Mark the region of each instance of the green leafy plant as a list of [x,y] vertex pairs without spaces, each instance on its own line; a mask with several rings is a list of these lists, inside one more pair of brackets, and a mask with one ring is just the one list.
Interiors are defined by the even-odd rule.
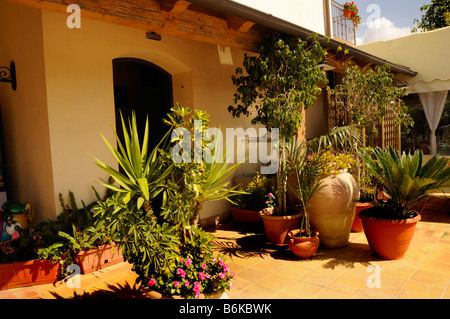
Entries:
[[43,238],[42,233],[40,227],[29,227],[25,229],[20,228],[15,235],[14,240],[4,243],[2,243],[1,248],[0,259],[0,263],[7,263],[32,260],[38,258],[38,251],[43,247],[45,247],[46,243],[45,238]]
[[361,70],[357,65],[346,64],[344,68],[345,75],[341,82],[333,89],[327,88],[330,95],[330,104],[342,115],[337,121],[339,126],[348,125],[369,126],[376,132],[376,122],[381,123],[388,112],[394,112],[396,124],[404,124],[406,128],[413,125],[412,119],[407,112],[407,108],[404,101],[401,99],[407,92],[406,88],[400,88],[394,85],[394,76],[390,71],[390,65],[380,66],[376,66],[375,70],[370,69],[365,71]]
[[269,193],[273,193],[275,188],[275,182],[270,178],[257,172],[253,179],[250,182],[244,190],[246,194],[239,195],[232,199],[236,202],[232,206],[242,209],[257,211],[259,211],[266,207],[264,203]]
[[[123,174],[97,159],[96,164],[113,178],[118,185],[102,184],[113,190],[114,194],[103,201],[99,201],[95,208],[96,226],[101,229],[106,229],[113,239],[121,247],[124,258],[133,264],[133,270],[139,274],[138,281],[144,284],[157,276],[158,282],[164,278],[169,279],[176,275],[175,265],[181,256],[188,256],[197,262],[210,258],[213,237],[198,226],[198,216],[205,201],[227,199],[241,193],[234,187],[227,188],[228,178],[237,167],[219,163],[215,161],[207,162],[201,157],[197,157],[198,152],[213,151],[209,147],[210,141],[203,139],[203,134],[209,126],[209,116],[206,112],[198,110],[192,111],[177,104],[164,122],[171,127],[163,139],[149,154],[147,148],[149,130],[147,121],[141,147],[139,139],[135,113],[128,122],[128,127],[122,118],[122,124],[125,137],[123,145],[116,134],[118,149],[116,150],[105,138],[105,141],[123,170]],[[185,145],[180,161],[175,161],[173,153],[177,146]],[[164,289],[158,285],[155,285],[154,289]],[[186,291],[176,290],[175,293],[182,293]]]
[[260,47],[258,56],[244,56],[244,66],[246,74],[242,68],[236,68],[236,75],[232,77],[233,84],[237,87],[234,96],[235,106],[229,106],[228,111],[235,117],[251,115],[254,108],[255,116],[251,119],[252,124],[263,124],[269,131],[273,128],[279,128],[280,146],[280,162],[277,173],[277,187],[278,209],[286,215],[286,200],[288,169],[286,163],[285,146],[298,131],[302,122],[302,112],[313,105],[321,90],[317,83],[327,83],[326,77],[317,66],[324,58],[326,53],[318,41],[317,34],[307,41],[303,41],[296,37],[282,34],[272,33],[265,37]]
[[348,170],[352,168],[356,163],[356,161],[352,154],[327,150],[319,153],[315,153],[308,155],[307,159],[309,165],[316,164],[320,164],[320,173],[326,176],[338,175],[341,170]]
[[423,165],[423,153],[419,150],[412,155],[400,154],[391,147],[385,150],[378,148],[374,149],[372,158],[371,154],[364,151],[361,155],[368,171],[383,188],[390,198],[386,203],[379,203],[384,207],[373,211],[378,214],[378,218],[396,219],[397,218],[408,218],[415,214],[411,212],[411,207],[431,192],[438,191],[442,189],[450,187],[450,168],[448,167],[449,161],[445,158],[439,158],[435,156]]
[[296,182],[295,186],[290,185],[290,188],[295,195],[301,202],[303,209],[303,214],[300,229],[305,231],[299,234],[307,237],[311,237],[309,206],[310,200],[314,193],[321,188],[324,176],[324,162],[317,160],[320,156],[313,157],[306,141],[300,142],[295,136],[288,147],[288,162],[291,168]]
[[450,0],[431,0],[431,4],[425,4],[420,7],[420,11],[425,13],[421,17],[420,21],[416,19],[413,20],[413,23],[417,25],[412,29],[413,33],[420,31],[420,32],[424,32],[442,28],[450,26]]

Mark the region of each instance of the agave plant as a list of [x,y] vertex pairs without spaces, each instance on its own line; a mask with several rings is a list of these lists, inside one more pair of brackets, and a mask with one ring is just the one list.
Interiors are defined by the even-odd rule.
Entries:
[[391,209],[391,212],[396,212],[401,215],[405,215],[410,211],[412,206],[432,192],[438,191],[450,187],[450,168],[448,167],[449,161],[445,158],[432,157],[427,163],[423,165],[423,155],[422,151],[415,152],[414,155],[401,154],[390,147],[385,150],[378,147],[373,150],[374,158],[367,152],[362,152],[361,156],[365,164],[368,171],[384,189],[390,198],[387,204]]

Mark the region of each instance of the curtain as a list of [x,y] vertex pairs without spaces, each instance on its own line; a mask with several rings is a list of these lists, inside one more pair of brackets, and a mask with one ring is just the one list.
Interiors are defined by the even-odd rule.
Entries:
[[426,118],[431,131],[430,138],[431,155],[435,155],[437,150],[437,145],[435,132],[439,124],[442,114],[447,97],[449,91],[438,91],[436,92],[418,93],[420,101],[423,107]]

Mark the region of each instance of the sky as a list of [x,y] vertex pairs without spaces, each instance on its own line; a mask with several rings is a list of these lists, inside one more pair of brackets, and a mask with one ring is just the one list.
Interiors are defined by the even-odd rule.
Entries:
[[422,14],[420,7],[425,4],[430,4],[432,0],[356,0],[355,3],[358,7],[361,18],[363,22],[359,25],[356,33],[357,41],[357,45],[360,44],[396,38],[404,36],[410,35],[413,27],[415,26],[413,22],[415,18],[419,20]]

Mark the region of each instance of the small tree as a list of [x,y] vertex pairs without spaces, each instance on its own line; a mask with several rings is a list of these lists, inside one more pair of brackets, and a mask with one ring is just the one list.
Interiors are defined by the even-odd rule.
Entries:
[[264,39],[257,56],[245,56],[244,60],[245,76],[242,68],[236,68],[236,76],[232,77],[233,84],[237,87],[234,97],[235,106],[229,106],[228,110],[235,118],[241,115],[250,116],[252,107],[256,112],[251,124],[263,124],[269,131],[273,128],[278,128],[280,136],[280,162],[277,173],[278,207],[286,214],[287,168],[285,156],[285,146],[298,131],[302,121],[302,111],[314,105],[317,96],[321,91],[317,83],[327,83],[326,77],[317,66],[324,58],[326,53],[317,40],[317,34],[308,41],[303,41],[296,37],[274,33],[269,35]]
[[[340,121],[339,125],[355,125],[361,127],[369,126],[376,134],[376,122],[381,123],[384,119],[388,112],[394,112],[396,124],[404,124],[406,128],[413,125],[413,120],[407,112],[407,107],[401,98],[406,94],[407,89],[394,86],[394,76],[390,71],[390,65],[380,66],[376,66],[375,70],[371,69],[365,72],[355,65],[347,64],[344,69],[345,75],[341,83],[334,89],[327,88],[330,95],[330,104],[335,107],[338,112],[343,112],[347,114]],[[372,192],[369,179],[364,170],[360,173],[360,166],[358,164],[356,177],[357,181],[362,187],[360,194],[362,198],[371,196]],[[359,161],[359,149],[361,146],[359,142],[353,145],[353,152]],[[363,142],[365,137],[363,133]]]
[[335,107],[337,111],[345,111],[348,115],[347,119],[342,119],[341,125],[348,125],[371,126],[375,128],[376,119],[380,124],[388,112],[392,111],[395,115],[397,124],[403,123],[407,128],[413,124],[412,119],[407,112],[407,108],[404,102],[401,98],[406,94],[407,88],[399,88],[394,85],[394,76],[390,71],[390,65],[380,66],[376,66],[375,70],[371,69],[365,72],[355,65],[347,64],[344,69],[345,73],[342,83],[338,85],[333,89],[328,88],[331,98],[331,105]]
[[450,0],[431,0],[431,4],[427,4],[423,5],[420,9],[421,12],[426,12],[422,16],[420,21],[414,18],[414,23],[417,26],[412,29],[413,33],[420,31],[422,32],[429,31],[445,27],[450,26]]

